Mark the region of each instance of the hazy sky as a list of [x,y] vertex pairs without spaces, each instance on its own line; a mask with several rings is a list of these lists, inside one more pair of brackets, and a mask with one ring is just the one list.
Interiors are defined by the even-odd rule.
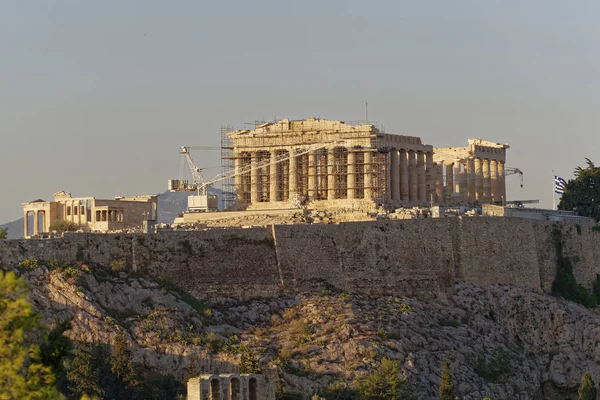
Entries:
[[[221,124],[239,126],[258,119],[319,117],[343,120],[364,119],[366,100],[369,104],[369,118],[384,126],[387,132],[420,136],[425,143],[440,147],[465,145],[470,136],[511,144],[507,165],[524,170],[525,187],[519,188],[517,176],[507,178],[509,199],[540,199],[542,206],[552,206],[552,169],[567,179],[586,156],[600,163],[600,30],[598,1],[505,0],[439,1],[164,1],[138,0],[68,1],[0,0],[0,223],[22,217],[21,203],[39,198],[49,200],[55,191],[65,190],[76,196],[92,195],[98,198],[164,192],[168,178],[179,176],[179,145],[218,145]],[[220,166],[219,152],[200,152],[193,154],[202,167]],[[210,176],[220,172],[214,167],[205,172]]]

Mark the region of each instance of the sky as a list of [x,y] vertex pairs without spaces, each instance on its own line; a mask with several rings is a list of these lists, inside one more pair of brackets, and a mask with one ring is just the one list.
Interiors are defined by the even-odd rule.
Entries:
[[[365,101],[369,106],[369,118],[390,133],[418,136],[435,147],[465,146],[469,137],[510,144],[506,165],[524,170],[524,187],[520,189],[518,176],[507,177],[507,200],[539,199],[541,207],[552,207],[553,170],[567,180],[587,156],[599,164],[600,134],[600,1],[515,0],[331,1],[270,1],[40,0],[1,0],[0,11],[0,224],[22,217],[22,203],[40,198],[51,201],[53,192],[64,190],[76,196],[110,197],[164,192],[168,179],[180,176],[179,146],[219,146],[221,125],[240,127],[258,120],[317,117],[350,121],[365,119]],[[191,154],[209,177],[219,173],[219,151],[198,151]]]

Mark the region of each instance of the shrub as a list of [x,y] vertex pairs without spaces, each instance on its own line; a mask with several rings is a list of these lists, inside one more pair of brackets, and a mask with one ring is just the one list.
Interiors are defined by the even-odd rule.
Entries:
[[597,397],[597,391],[593,380],[589,372],[585,372],[580,386],[578,390],[578,400],[595,400]]
[[482,357],[478,358],[474,371],[487,382],[496,382],[501,375],[509,371],[510,357],[510,353],[504,349],[495,350],[493,356],[488,360]]
[[438,322],[440,326],[446,326],[455,327],[455,328],[460,326],[460,322],[454,319],[442,317],[438,319]]
[[8,232],[8,228],[0,228],[0,240],[6,240],[7,238]]
[[110,269],[114,272],[118,272],[123,271],[127,269],[127,262],[123,259],[119,260],[114,260],[110,262]]
[[407,383],[405,379],[400,378],[400,362],[397,360],[392,360],[387,358],[383,358],[380,364],[374,372],[359,382],[359,391],[362,397],[366,400],[395,400],[403,398],[407,387]]
[[37,269],[39,265],[39,263],[37,259],[31,258],[26,258],[20,262],[17,267],[20,271],[33,270]]
[[55,220],[55,221],[51,223],[49,227],[49,231],[54,232],[73,232],[78,230],[79,226],[76,224],[70,221],[62,220]]

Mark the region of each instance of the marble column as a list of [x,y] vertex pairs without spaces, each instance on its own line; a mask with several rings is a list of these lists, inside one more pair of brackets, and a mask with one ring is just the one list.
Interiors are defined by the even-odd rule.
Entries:
[[24,237],[28,237],[29,236],[29,232],[28,217],[29,213],[30,212],[26,211],[24,213]]
[[443,164],[434,164],[435,180],[435,200],[438,204],[444,202],[444,194],[443,171]]
[[490,201],[492,202],[496,202],[500,201],[500,197],[498,193],[498,175],[497,160],[490,160],[490,172],[491,190]]
[[393,148],[390,153],[391,166],[390,167],[390,176],[391,198],[393,200],[400,200],[400,180],[399,173],[400,175],[399,160],[399,155],[397,149]]
[[504,161],[499,161],[497,162],[498,174],[498,187],[499,199],[502,203],[504,205],[506,201],[506,193],[505,178],[505,174]]
[[484,202],[489,203],[490,201],[491,184],[490,177],[490,163],[489,159],[483,159],[482,162],[483,184],[483,198]]
[[258,170],[257,166],[258,162],[258,153],[254,152],[251,155],[251,168],[250,175],[251,173],[250,193],[250,197],[251,203],[259,203],[258,178]]
[[327,200],[333,200],[336,198],[335,177],[335,149],[328,149],[327,156]]
[[310,152],[308,156],[308,196],[310,200],[315,200],[317,196],[317,187],[316,183],[317,183],[316,175],[317,171],[316,166],[316,155],[314,152]]
[[290,148],[289,153],[290,156],[289,161],[289,190],[288,199],[291,200],[294,198],[297,193],[297,177],[298,179],[297,172],[297,159],[295,155],[295,150]]
[[483,176],[482,161],[479,157],[474,159],[475,175],[475,186],[476,200],[481,204],[483,201]]
[[372,166],[371,168],[372,160],[372,153],[369,151],[364,151],[364,163],[363,167],[364,177],[364,198],[367,200],[372,200],[373,195],[372,188]]
[[352,148],[349,148],[347,155],[347,199],[354,199],[356,196],[356,154]]
[[400,149],[399,154],[399,165],[400,173],[399,171],[400,183],[400,199],[403,201],[409,201],[410,197],[409,196],[409,183],[408,160],[408,152],[404,149]]
[[412,203],[418,201],[418,180],[416,164],[416,152],[412,150],[408,150],[408,165],[409,187],[409,198]]
[[39,214],[37,210],[35,211],[34,212],[34,235],[38,235],[39,233]]
[[454,182],[454,193],[458,194],[458,199],[460,199],[460,197],[462,186],[462,178],[461,163],[459,162],[455,162],[453,166]]
[[467,196],[467,200],[468,204],[473,204],[476,198],[475,187],[475,164],[473,158],[467,158],[467,189],[468,191]]
[[425,154],[421,151],[417,151],[416,156],[417,154],[416,168],[417,172],[418,190],[418,201],[423,202],[427,202],[427,191],[425,171]]
[[435,194],[434,178],[433,157],[433,152],[427,152],[425,161],[426,167],[425,165],[426,183],[426,201],[430,201]]
[[445,164],[446,180],[445,192],[445,196],[448,200],[452,200],[452,195],[454,192],[454,173],[453,162],[447,161],[443,164]]
[[279,174],[277,173],[279,165],[276,161],[278,159],[276,151],[271,151],[270,156],[271,160],[271,164],[269,167],[269,180],[270,184],[269,193],[270,194],[269,198],[270,202],[275,202],[279,200],[279,192],[281,188],[281,184]]

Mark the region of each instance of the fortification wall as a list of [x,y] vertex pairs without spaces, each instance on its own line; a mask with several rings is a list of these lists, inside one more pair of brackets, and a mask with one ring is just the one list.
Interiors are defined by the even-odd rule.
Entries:
[[558,244],[571,263],[578,282],[589,287],[600,272],[600,234],[589,227],[501,217],[482,217],[345,223],[338,225],[284,225],[267,228],[227,229],[187,232],[165,232],[152,235],[87,234],[68,234],[62,239],[0,241],[0,264],[14,264],[27,257],[49,260],[68,261],[78,260],[108,265],[115,260],[125,260],[132,269],[169,279],[201,299],[228,296],[245,298],[274,296],[282,292],[308,291],[335,288],[353,293],[402,295],[426,298],[444,298],[457,279],[485,284],[503,283],[549,293],[556,273]]
[[347,223],[338,225],[314,225],[309,227],[300,225],[276,226],[275,231],[279,259],[286,288],[301,291],[328,286],[351,292],[374,294],[400,294],[423,297],[435,297],[444,296],[447,288],[452,286],[455,269],[451,236],[451,220],[436,219],[424,222],[416,220],[403,222],[391,221]]

